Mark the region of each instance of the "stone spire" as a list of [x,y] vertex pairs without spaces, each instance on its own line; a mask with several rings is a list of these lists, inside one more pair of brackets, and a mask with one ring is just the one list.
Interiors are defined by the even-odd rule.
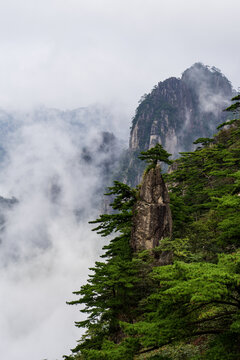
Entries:
[[160,166],[151,169],[144,175],[142,184],[140,190],[139,199],[135,205],[134,209],[132,233],[131,234],[131,245],[134,251],[138,251],[155,248],[164,237],[170,237],[172,233],[172,218],[169,203],[170,202],[168,192],[160,171]]

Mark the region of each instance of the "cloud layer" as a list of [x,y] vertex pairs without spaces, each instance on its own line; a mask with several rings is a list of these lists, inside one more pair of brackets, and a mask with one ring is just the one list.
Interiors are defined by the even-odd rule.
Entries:
[[123,108],[129,115],[133,114],[138,100],[145,92],[149,92],[156,83],[171,76],[179,77],[184,70],[197,61],[220,68],[231,81],[236,89],[240,83],[240,78],[238,69],[240,52],[235,42],[239,35],[238,16],[240,9],[240,3],[236,0],[210,1],[204,0],[200,3],[193,1],[173,0],[169,1],[155,0],[144,1],[140,0],[123,1],[97,0],[88,0],[50,1],[44,0],[36,4],[29,0],[10,0],[1,5],[0,22],[0,49],[1,53],[0,64],[0,106],[18,108],[41,104],[52,107],[63,108],[73,108],[95,102],[114,103]]
[[[109,152],[102,144],[101,125],[94,125],[85,112],[85,124],[79,121],[80,109],[75,116],[51,110],[43,109],[32,114],[17,116],[11,121],[17,126],[5,135],[8,140],[5,145],[6,154],[2,161],[0,175],[0,194],[8,198],[15,197],[19,201],[5,215],[5,229],[1,232],[0,257],[0,283],[1,293],[0,304],[1,308],[0,323],[0,352],[2,357],[9,360],[41,360],[45,358],[54,360],[70,350],[80,335],[80,331],[74,328],[74,322],[80,318],[79,309],[68,307],[66,301],[72,299],[72,291],[77,290],[86,279],[89,268],[98,257],[103,243],[92,231],[87,222],[97,217],[100,196],[96,201],[97,191],[103,190],[102,167],[107,161],[111,164],[114,149],[119,152],[118,146],[112,146]],[[92,162],[87,161],[82,155],[83,148],[89,148]],[[112,126],[109,122],[108,129]]]

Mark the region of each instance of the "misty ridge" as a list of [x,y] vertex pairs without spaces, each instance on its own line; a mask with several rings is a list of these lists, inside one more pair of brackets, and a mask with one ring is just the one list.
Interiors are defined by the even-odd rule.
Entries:
[[[183,73],[182,80],[175,78],[168,79],[154,87],[151,93],[143,96],[133,119],[129,148],[127,150],[127,139],[123,136],[121,115],[112,109],[98,105],[66,111],[41,107],[28,112],[8,111],[0,110],[0,268],[2,275],[0,279],[0,286],[4,295],[0,299],[0,303],[4,311],[0,318],[1,354],[8,360],[41,360],[45,358],[52,360],[69,351],[79,336],[79,329],[74,328],[74,321],[79,321],[84,316],[76,309],[67,307],[66,302],[71,296],[72,291],[79,288],[86,280],[89,271],[88,267],[98,259],[103,243],[96,234],[91,232],[92,227],[87,222],[95,219],[101,211],[103,195],[107,186],[111,186],[114,174],[121,174],[123,180],[131,184],[142,176],[135,158],[127,158],[127,167],[125,155],[132,151],[144,150],[159,142],[176,158],[179,151],[189,151],[192,145],[191,139],[199,136],[212,135],[216,129],[216,125],[222,121],[222,109],[228,105],[234,92],[230,83],[219,70],[198,63]],[[133,171],[132,178],[125,174],[126,169]],[[176,103],[179,107],[179,112],[175,112]],[[21,355],[17,350],[21,347]],[[134,166],[137,170],[134,174]]]
[[[100,106],[65,111],[41,107],[30,112],[7,112],[0,109],[0,197],[1,246],[4,254],[1,264],[7,263],[11,259],[16,260],[27,255],[28,250],[33,253],[38,249],[45,249],[52,246],[47,231],[49,218],[53,216],[65,216],[62,212],[68,212],[76,222],[90,218],[93,209],[99,210],[102,195],[107,186],[111,185],[114,173],[118,170],[125,143],[114,135],[120,125],[111,110]],[[181,79],[171,78],[155,86],[151,94],[143,96],[133,121],[130,140],[130,149],[144,150],[153,146],[159,141],[176,159],[179,151],[191,150],[192,142],[188,140],[197,136],[209,136],[213,134],[218,124],[225,116],[222,111],[234,93],[231,84],[219,69],[198,63],[183,72]],[[155,104],[161,108],[153,111],[151,129],[147,125],[150,115]],[[29,242],[27,247],[21,250],[25,238]],[[14,234],[23,238],[16,242]],[[21,224],[21,232],[17,227],[13,224]],[[31,219],[24,228],[25,219]],[[178,114],[174,107],[177,102]]]
[[[86,278],[89,266],[97,257],[103,244],[98,242],[87,221],[94,219],[99,213],[105,188],[111,185],[111,178],[124,144],[113,133],[117,121],[112,112],[101,106],[94,106],[69,111],[63,111],[41,107],[30,112],[12,112],[0,111],[0,266],[1,275],[0,284],[2,295],[0,301],[3,311],[0,320],[1,353],[5,359],[33,359],[33,354],[37,354],[35,359],[40,359],[46,356],[55,356],[59,343],[64,344],[58,348],[59,354],[66,352],[66,348],[77,335],[72,323],[79,316],[77,310],[73,311],[66,306],[66,301],[75,287],[79,286]],[[18,346],[25,350],[18,354]],[[35,344],[35,338],[41,339]]]
[[[29,114],[1,114],[1,160],[0,190],[2,197],[0,202],[1,220],[2,226],[1,230],[2,264],[7,263],[9,259],[16,260],[30,256],[37,250],[51,247],[48,232],[49,219],[57,217],[73,216],[73,220],[77,222],[90,217],[93,209],[99,210],[100,199],[107,185],[111,185],[111,177],[117,162],[122,145],[112,132],[103,131],[103,122],[111,123],[110,115],[96,108],[88,110],[82,109],[66,112],[42,108]],[[22,248],[22,244],[27,242],[27,247]]]
[[[132,120],[132,124],[128,151],[125,152],[125,158],[122,159],[122,166],[119,178],[135,187],[140,182],[144,166],[138,159],[138,155],[140,151],[147,150],[159,143],[176,159],[180,152],[193,151],[195,147],[193,143],[198,137],[211,137],[216,131],[217,126],[232,116],[223,111],[230,104],[230,100],[236,93],[228,79],[222,74],[220,70],[214,67],[207,66],[199,62],[194,64],[183,72],[181,78],[171,77],[155,85],[150,93],[143,95],[136,110],[135,115]],[[168,169],[164,166],[165,171]]]

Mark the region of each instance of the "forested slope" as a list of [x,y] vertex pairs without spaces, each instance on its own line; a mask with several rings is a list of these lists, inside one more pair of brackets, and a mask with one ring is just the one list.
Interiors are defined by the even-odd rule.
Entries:
[[[132,189],[127,185],[116,182],[108,193],[115,196],[112,206],[115,211],[112,215],[101,215],[95,222],[98,233],[103,236],[114,235],[108,246],[104,247],[103,261],[95,264],[87,284],[75,293],[79,299],[70,303],[85,305],[82,311],[88,315],[86,320],[75,325],[86,328],[86,333],[73,351],[66,359],[107,360],[133,359],[172,360],[186,359],[197,360],[236,360],[240,358],[240,178],[240,120],[238,116],[240,95],[234,98],[235,103],[228,109],[235,112],[236,119],[220,127],[219,132],[212,138],[202,138],[197,140],[198,148],[192,152],[182,153],[180,158],[174,162],[168,174],[163,175],[169,191],[173,225],[173,231],[171,236],[159,239],[159,243],[151,249],[133,251],[132,224],[141,188]],[[168,254],[168,265],[162,265],[160,259]],[[157,166],[156,158],[148,168],[147,173]]]

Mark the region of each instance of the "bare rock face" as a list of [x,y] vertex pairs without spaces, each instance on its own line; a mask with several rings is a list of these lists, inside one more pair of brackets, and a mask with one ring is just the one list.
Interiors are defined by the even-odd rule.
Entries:
[[175,158],[179,157],[179,152],[194,151],[193,141],[200,137],[212,137],[215,132],[218,125],[226,121],[229,117],[229,113],[221,111],[225,108],[230,105],[230,100],[235,94],[229,81],[221,72],[220,70],[213,67],[206,66],[200,63],[196,63],[188,69],[184,71],[181,78],[172,77],[164,81],[157,84],[149,94],[146,94],[141,98],[132,121],[129,146],[128,151],[124,153],[122,157],[118,180],[124,182],[133,187],[138,184],[143,170],[141,161],[138,158],[139,152],[147,150],[159,143]]
[[171,236],[172,232],[172,218],[169,203],[169,195],[165,184],[160,172],[160,168],[158,165],[156,168],[152,169],[147,173],[145,175],[141,186],[139,199],[134,207],[133,224],[131,238],[131,245],[134,251],[138,251],[148,249],[152,249],[159,245],[159,242],[165,237]]
[[130,151],[139,150],[146,150],[154,146],[158,143],[162,144],[164,148],[175,156],[178,156],[178,151],[188,151],[192,149],[192,142],[199,137],[207,137],[212,136],[216,128],[220,123],[225,121],[228,115],[222,111],[228,105],[233,94],[233,90],[231,84],[227,78],[223,75],[219,69],[211,68],[200,63],[196,63],[182,74],[181,79],[173,77],[159,83],[153,88],[152,92],[143,96],[133,119],[130,138],[129,147]]

